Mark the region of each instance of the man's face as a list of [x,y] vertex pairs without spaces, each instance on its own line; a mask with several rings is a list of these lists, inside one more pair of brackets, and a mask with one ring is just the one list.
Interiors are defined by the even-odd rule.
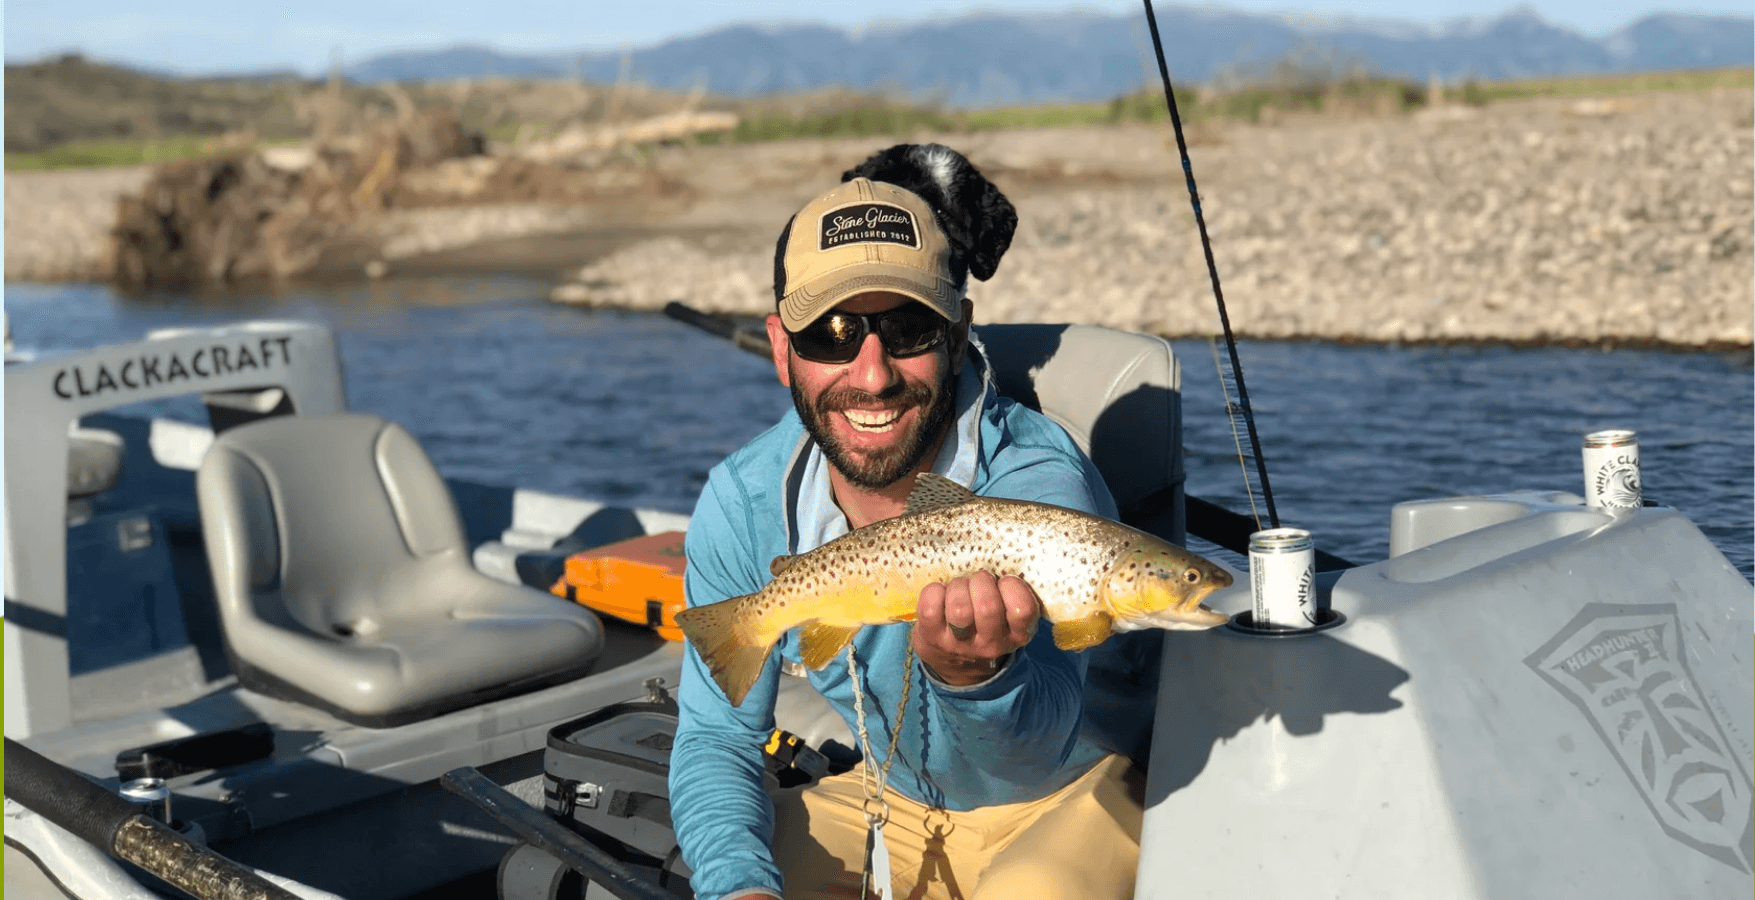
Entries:
[[[936,449],[951,417],[955,399],[954,374],[960,367],[965,326],[954,327],[950,341],[929,352],[899,360],[888,355],[876,334],[867,334],[856,359],[846,364],[823,364],[804,359],[791,350],[789,336],[771,314],[768,328],[781,381],[789,386],[802,422],[833,465],[858,488],[879,489],[893,485]],[[887,292],[873,292],[853,296],[835,308],[852,313],[879,313],[913,301],[905,296]]]

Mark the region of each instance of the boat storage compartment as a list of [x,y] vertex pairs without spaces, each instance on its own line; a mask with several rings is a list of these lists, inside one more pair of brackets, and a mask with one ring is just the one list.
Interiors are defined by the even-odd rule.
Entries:
[[[550,729],[544,756],[544,810],[620,858],[662,867],[660,882],[687,876],[672,828],[668,795],[670,753],[677,725],[676,705],[667,698],[663,701],[619,703]],[[622,847],[606,846],[601,837],[610,838]]]
[[[677,726],[677,706],[669,694],[659,693],[659,699],[615,704],[550,729],[544,754],[544,810],[625,863],[655,875],[661,887],[685,886],[690,870],[682,860],[673,830],[668,793],[670,757]],[[852,764],[836,767],[828,757],[791,732],[776,729],[763,749],[764,786],[768,790],[807,784],[833,771],[843,771]],[[558,862],[518,847],[501,865],[502,900],[535,900],[535,893],[547,897]],[[797,682],[791,690],[813,692],[802,679],[788,679]]]

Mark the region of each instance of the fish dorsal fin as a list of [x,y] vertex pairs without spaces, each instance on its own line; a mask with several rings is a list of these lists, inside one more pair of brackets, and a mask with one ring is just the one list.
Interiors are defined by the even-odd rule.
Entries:
[[912,515],[959,505],[976,499],[977,495],[951,479],[931,472],[922,472],[917,477],[915,487],[907,498],[904,515]]
[[799,555],[780,555],[772,559],[770,563],[770,572],[772,576],[777,577],[792,566],[799,559]]

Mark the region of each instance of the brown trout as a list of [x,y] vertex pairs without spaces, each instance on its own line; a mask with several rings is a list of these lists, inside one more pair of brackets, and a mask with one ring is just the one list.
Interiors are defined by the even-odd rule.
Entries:
[[1079,651],[1099,644],[1114,632],[1151,628],[1178,630],[1209,629],[1228,618],[1200,604],[1211,592],[1233,584],[1229,573],[1215,564],[1146,533],[1094,515],[1042,503],[981,497],[941,475],[919,474],[903,515],[862,527],[804,554],[776,557],[769,566],[774,578],[759,592],[679,611],[674,618],[732,703],[739,706],[761,672],[772,647],[786,630],[801,626],[800,656],[813,670],[825,667],[864,626],[915,620],[921,588],[984,570],[997,576],[1016,575],[1034,588],[1059,648]]

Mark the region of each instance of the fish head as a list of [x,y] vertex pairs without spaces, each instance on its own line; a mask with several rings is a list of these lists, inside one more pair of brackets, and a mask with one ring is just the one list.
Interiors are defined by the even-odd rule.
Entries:
[[1102,598],[1118,630],[1153,628],[1172,630],[1204,630],[1225,623],[1228,617],[1203,605],[1201,601],[1213,592],[1231,586],[1233,577],[1222,567],[1184,549],[1157,540],[1140,540],[1119,554],[1112,564],[1102,587]]

